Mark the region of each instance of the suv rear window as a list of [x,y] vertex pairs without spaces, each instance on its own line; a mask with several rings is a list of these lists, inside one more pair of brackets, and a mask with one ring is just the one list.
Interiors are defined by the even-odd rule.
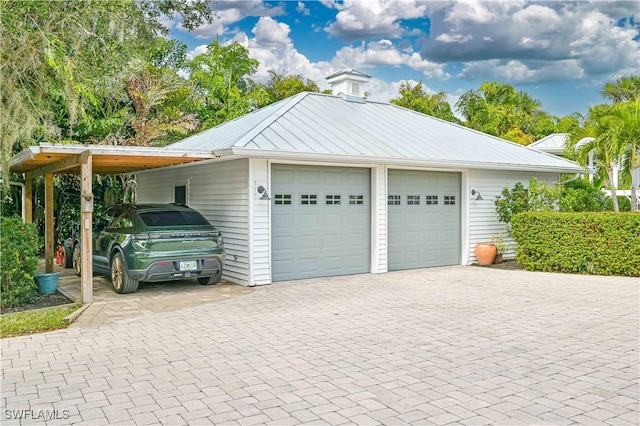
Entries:
[[181,226],[204,225],[210,225],[208,221],[199,213],[194,211],[150,211],[148,212],[143,212],[139,213],[141,220],[149,227]]

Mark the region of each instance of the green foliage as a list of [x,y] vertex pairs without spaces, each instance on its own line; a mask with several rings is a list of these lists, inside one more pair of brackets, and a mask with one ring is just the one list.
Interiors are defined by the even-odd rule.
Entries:
[[459,121],[454,115],[449,104],[446,100],[446,93],[442,92],[433,94],[426,93],[423,89],[422,82],[413,87],[409,82],[402,82],[399,89],[400,97],[389,101],[393,104],[439,118],[447,121],[459,123]]
[[552,211],[557,210],[560,198],[561,188],[557,185],[548,185],[545,183],[539,183],[536,177],[532,177],[529,183],[529,187],[525,188],[521,182],[517,182],[512,189],[505,187],[500,195],[494,201],[498,218],[500,222],[505,222],[508,227],[514,214],[529,211]]
[[24,222],[19,217],[0,217],[1,230],[0,271],[2,293],[0,303],[2,307],[14,306],[17,304],[29,302],[37,296],[37,287],[34,279],[37,268],[38,258],[38,235],[35,226]]
[[191,72],[191,80],[195,83],[199,96],[204,100],[198,110],[198,117],[203,129],[209,128],[238,117],[250,111],[252,105],[249,95],[249,89],[252,83],[248,77],[257,71],[258,61],[250,58],[248,49],[236,42],[222,47],[217,40],[207,46],[207,51],[195,57],[188,65]]
[[[126,103],[125,81],[127,76],[141,60],[147,59],[148,48],[158,34],[168,32],[162,23],[178,17],[185,28],[192,29],[200,24],[212,22],[213,14],[206,0],[160,0],[152,1],[120,0],[116,1],[86,0],[47,1],[42,0],[2,0],[0,11],[2,34],[0,38],[0,104],[1,153],[3,181],[8,181],[9,161],[16,150],[40,141],[59,141],[64,138],[76,138],[76,128],[89,121],[82,129],[86,132],[94,121],[107,120],[96,126],[119,129],[123,123],[108,122]],[[169,59],[166,64],[180,63],[180,49],[173,49],[175,60]],[[164,51],[172,51],[165,46]]]
[[612,210],[611,199],[600,190],[586,181],[578,178],[577,180],[569,182],[563,185],[560,201],[560,211],[567,212],[595,212]]
[[505,253],[509,250],[509,246],[510,245],[505,242],[504,234],[501,230],[497,236],[495,236],[495,235],[491,237],[491,243],[493,243],[496,247],[497,253]]
[[632,200],[631,207],[634,212],[637,188],[640,183],[636,181],[636,172],[640,166],[640,76],[631,76],[618,78],[615,83],[606,83],[601,93],[614,103],[593,106],[581,126],[572,129],[565,145],[565,154],[574,156],[580,164],[586,165],[591,152],[595,153],[594,161],[599,180],[607,179],[612,191],[613,206],[615,211],[620,211],[615,191],[617,189],[610,184],[614,181],[614,165],[620,166],[619,183],[621,188],[630,187]]
[[549,114],[543,110],[541,102],[525,92],[517,91],[514,87],[496,82],[483,82],[477,90],[472,90],[464,93],[456,104],[456,108],[465,119],[463,124],[468,127],[509,140],[522,145],[527,145],[536,140],[554,133],[565,133],[578,125],[578,116],[574,115],[561,118]]
[[517,261],[528,270],[538,271],[608,275],[640,276],[640,215],[632,213],[567,213],[545,212],[525,212],[512,217],[511,235],[517,243]]
[[67,328],[68,324],[63,319],[81,307],[81,304],[73,304],[53,307],[44,309],[7,314],[0,316],[0,337],[7,337],[44,332],[60,329]]

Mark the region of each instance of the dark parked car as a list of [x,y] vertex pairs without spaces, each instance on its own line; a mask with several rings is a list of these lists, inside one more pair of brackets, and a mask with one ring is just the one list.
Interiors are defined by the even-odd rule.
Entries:
[[[196,278],[200,284],[207,285],[217,284],[222,277],[224,253],[223,236],[197,211],[185,206],[169,204],[151,204],[147,205],[123,204],[108,208],[106,219],[98,221],[93,232],[93,273],[111,276],[114,290],[118,293],[134,293],[138,288],[139,282],[153,282]],[[74,271],[79,277],[81,269],[81,248],[78,240],[73,249],[73,265]]]

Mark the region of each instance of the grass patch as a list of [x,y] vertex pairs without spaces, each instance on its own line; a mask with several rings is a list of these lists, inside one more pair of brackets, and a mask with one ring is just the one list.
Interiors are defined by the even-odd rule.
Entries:
[[66,305],[8,314],[0,316],[0,338],[37,333],[67,328],[68,324],[62,319],[80,308],[82,304],[77,303],[72,305]]

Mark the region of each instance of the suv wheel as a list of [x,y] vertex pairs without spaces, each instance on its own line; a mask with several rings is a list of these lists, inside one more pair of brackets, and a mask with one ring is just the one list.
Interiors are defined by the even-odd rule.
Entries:
[[210,277],[205,277],[197,278],[198,282],[203,285],[214,285],[220,282],[222,275],[222,270],[219,270],[216,274]]
[[76,244],[73,249],[72,256],[72,265],[74,272],[76,276],[81,276],[81,262],[82,256],[80,244]]
[[117,251],[112,258],[111,263],[111,274],[112,284],[115,291],[120,294],[124,294],[136,292],[138,288],[138,281],[131,278],[128,274],[125,262],[121,253]]

